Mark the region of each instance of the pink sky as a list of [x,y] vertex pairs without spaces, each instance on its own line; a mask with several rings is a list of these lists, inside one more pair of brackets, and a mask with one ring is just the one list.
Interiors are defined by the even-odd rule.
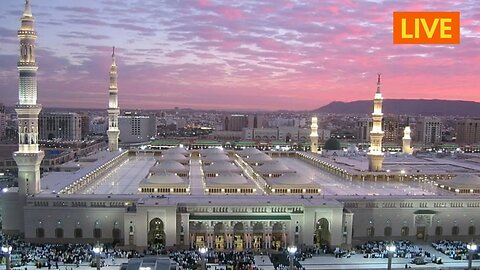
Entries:
[[[279,109],[302,110],[314,109],[333,101],[346,101],[372,99],[375,90],[376,72],[382,72],[384,98],[411,98],[467,100],[480,101],[480,2],[475,0],[459,1],[403,1],[381,0],[361,1],[354,0],[326,1],[226,1],[201,0],[187,1],[128,0],[124,1],[102,0],[70,1],[54,0],[48,1],[32,0],[33,12],[36,18],[39,92],[39,101],[46,107],[102,108],[107,106],[108,72],[111,61],[111,46],[117,46],[117,63],[119,67],[119,103],[121,108],[156,109],[179,107],[231,110],[275,110]],[[461,45],[392,45],[392,15],[393,11],[461,11]],[[18,98],[16,62],[18,57],[18,42],[16,35],[23,6],[22,1],[6,0],[0,2],[0,101],[8,105],[14,105]]]

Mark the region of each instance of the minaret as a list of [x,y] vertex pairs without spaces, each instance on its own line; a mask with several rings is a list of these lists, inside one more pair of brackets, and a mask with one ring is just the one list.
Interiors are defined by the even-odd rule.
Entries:
[[380,89],[381,82],[380,81],[380,74],[378,74],[377,85],[377,90],[375,94],[374,101],[374,109],[372,115],[373,126],[370,135],[370,140],[371,144],[368,155],[369,163],[369,171],[382,171],[382,167],[384,158],[384,154],[382,151],[382,141],[384,133],[382,129],[382,120],[383,116],[382,109],[383,98]]
[[402,152],[406,154],[412,154],[413,150],[411,146],[411,130],[409,126],[408,126],[404,128],[404,135],[402,139],[403,144],[402,147]]
[[110,70],[110,77],[109,96],[108,117],[108,124],[109,124],[107,132],[108,138],[109,144],[108,142],[108,147],[109,151],[118,151],[118,140],[120,132],[118,128],[118,117],[120,111],[118,105],[118,99],[117,76],[117,68],[115,60],[115,47],[113,47],[112,60],[112,64]]
[[318,151],[318,130],[317,117],[312,117],[311,128],[310,140],[311,144],[310,143],[312,153],[317,153]]
[[45,153],[39,150],[38,139],[38,115],[42,108],[40,104],[37,104],[37,83],[36,74],[38,69],[35,58],[35,43],[37,35],[34,29],[34,18],[31,11],[30,1],[26,0],[23,16],[21,18],[21,26],[18,32],[18,38],[20,42],[20,56],[17,65],[19,73],[19,101],[15,108],[17,114],[18,122],[19,151],[14,152],[13,157],[17,164],[18,172],[19,194],[22,195],[37,194],[40,190],[40,165]]

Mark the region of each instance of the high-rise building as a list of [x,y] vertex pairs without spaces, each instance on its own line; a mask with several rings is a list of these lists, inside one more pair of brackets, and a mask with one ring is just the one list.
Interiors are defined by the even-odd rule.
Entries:
[[90,119],[88,113],[82,112],[83,113],[79,113],[81,120],[81,139],[84,140],[85,140],[89,133],[90,129]]
[[418,119],[416,125],[416,132],[417,136],[416,137],[418,141],[424,144],[433,144],[441,142],[441,133],[442,123],[439,117],[423,117]]
[[356,125],[357,127],[357,141],[360,143],[366,143],[370,141],[369,135],[371,130],[372,130],[373,123],[371,118],[362,118],[360,119],[359,119]]
[[242,131],[243,128],[247,128],[248,126],[248,117],[247,115],[239,114],[231,114],[233,115],[229,115],[224,118],[224,130],[231,131]]
[[377,86],[377,90],[375,94],[374,101],[374,106],[372,116],[373,125],[372,129],[370,133],[370,139],[371,145],[368,153],[369,165],[369,171],[382,171],[383,162],[384,158],[384,154],[382,151],[382,140],[384,133],[382,129],[382,121],[383,115],[382,110],[383,98],[380,89],[381,84],[380,79],[380,74],[378,74]]
[[248,117],[248,128],[263,128],[263,116],[258,114],[249,114]]
[[39,138],[41,141],[52,140],[58,140],[77,141],[82,140],[82,117],[76,113],[72,113],[59,112],[55,113],[41,113],[39,117]]
[[477,119],[462,119],[457,122],[456,129],[456,142],[462,144],[475,144],[480,142],[480,119],[476,118]]
[[149,141],[151,138],[156,136],[156,117],[153,115],[138,115],[135,113],[130,112],[126,112],[118,117],[118,125],[120,132],[120,141],[123,143],[137,143]]
[[401,133],[400,125],[398,117],[390,117],[392,116],[383,118],[383,128],[384,134],[383,141],[386,142],[396,142],[400,140],[402,134]]
[[17,64],[19,75],[19,101],[15,108],[18,120],[19,140],[19,149],[15,152],[13,156],[18,168],[18,182],[20,199],[28,194],[37,194],[40,190],[40,164],[44,156],[44,152],[39,150],[38,139],[38,116],[42,108],[40,104],[37,104],[37,80],[36,75],[38,69],[35,58],[35,43],[37,35],[34,29],[34,21],[29,0],[26,0],[23,15],[21,18],[21,26],[18,32],[18,38],[20,42],[20,58]]
[[117,68],[115,60],[115,47],[113,47],[112,58],[112,64],[110,70],[109,98],[108,113],[108,131],[107,129],[109,151],[118,151],[118,142],[120,130],[119,129],[119,122],[118,118],[120,112],[118,104],[118,98],[117,75]]
[[0,103],[0,140],[4,140],[6,137],[6,116],[5,107],[4,105]]

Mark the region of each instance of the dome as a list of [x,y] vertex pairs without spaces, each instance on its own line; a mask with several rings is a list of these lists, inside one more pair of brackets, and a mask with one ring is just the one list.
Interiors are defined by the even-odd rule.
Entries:
[[210,165],[206,166],[203,168],[204,172],[209,173],[232,172],[241,172],[241,169],[236,166],[231,162],[223,161],[216,161]]
[[358,147],[356,145],[352,144],[350,144],[347,149],[347,152],[352,153],[357,153],[358,151]]
[[227,155],[223,154],[213,154],[206,156],[202,158],[202,162],[207,163],[218,161],[229,161],[231,160]]
[[151,173],[166,172],[187,172],[190,170],[189,169],[177,161],[167,160],[168,161],[163,161],[156,165],[151,168],[150,171]]
[[439,184],[444,185],[451,187],[458,188],[476,188],[480,187],[480,177],[474,174],[462,174],[457,176],[450,180],[441,180],[435,181]]
[[256,170],[259,173],[280,173],[295,172],[289,168],[284,164],[277,160],[269,162],[257,167]]
[[293,185],[291,186],[300,185],[313,184],[312,180],[308,177],[304,175],[300,175],[295,173],[287,173],[277,178],[270,178],[268,182],[272,185]]
[[225,154],[225,152],[223,148],[205,148],[207,149],[202,149],[201,148],[200,153],[202,156],[206,156],[216,154]]
[[251,155],[244,158],[245,160],[246,161],[250,163],[257,163],[262,162],[262,163],[267,161],[271,161],[272,159],[270,156],[262,152],[260,153]]
[[162,152],[162,154],[180,154],[185,156],[189,155],[189,153],[185,148],[181,147],[172,147],[174,148],[170,148]]
[[172,173],[164,172],[160,172],[162,173],[157,173],[153,175],[146,179],[146,182],[152,184],[183,184],[184,180],[176,174]]
[[184,162],[188,161],[188,158],[182,154],[178,153],[165,153],[164,155],[160,156],[155,156],[155,159],[161,161],[174,160],[172,161]]
[[[248,180],[246,178],[239,174],[233,173],[227,173],[223,174],[218,175],[220,176],[214,177],[210,177],[206,178],[206,181],[207,185],[233,185],[238,186],[238,188],[242,187],[246,184],[250,184]],[[241,186],[238,185],[243,185]]]
[[252,147],[248,148],[247,148],[243,150],[237,152],[237,154],[243,157],[245,156],[249,156],[262,153],[261,151],[256,148]]

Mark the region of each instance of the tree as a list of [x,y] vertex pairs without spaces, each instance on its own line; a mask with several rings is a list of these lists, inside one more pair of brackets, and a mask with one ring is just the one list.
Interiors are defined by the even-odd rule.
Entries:
[[339,141],[335,138],[330,138],[325,142],[324,147],[325,150],[341,150],[341,146]]

